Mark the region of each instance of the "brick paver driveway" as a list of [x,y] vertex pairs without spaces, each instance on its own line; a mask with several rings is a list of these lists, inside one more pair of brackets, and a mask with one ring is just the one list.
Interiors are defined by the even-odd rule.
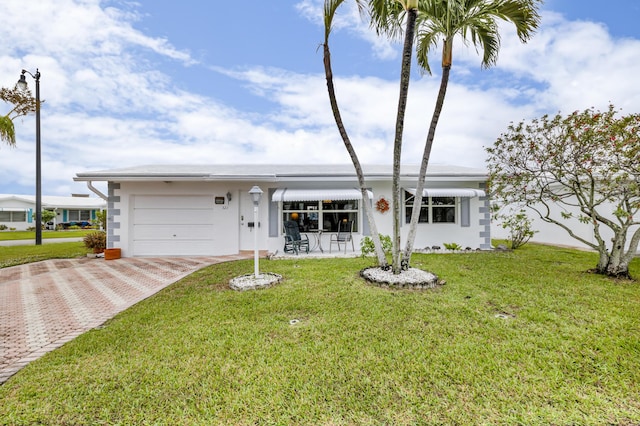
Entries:
[[245,255],[232,256],[185,258],[124,258],[113,261],[94,259],[49,260],[0,270],[0,385],[30,362],[59,347],[85,332],[102,324],[115,315],[191,273],[208,265],[248,257]]

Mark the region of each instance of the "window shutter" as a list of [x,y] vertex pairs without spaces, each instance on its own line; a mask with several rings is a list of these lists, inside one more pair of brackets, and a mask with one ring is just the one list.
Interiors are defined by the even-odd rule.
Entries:
[[464,197],[465,198],[461,198],[461,227],[470,227],[470,198]]
[[272,202],[273,194],[276,190],[275,188],[268,188],[268,196],[269,204],[268,213],[269,233],[269,237],[278,237],[280,233],[278,227],[278,218],[279,202]]

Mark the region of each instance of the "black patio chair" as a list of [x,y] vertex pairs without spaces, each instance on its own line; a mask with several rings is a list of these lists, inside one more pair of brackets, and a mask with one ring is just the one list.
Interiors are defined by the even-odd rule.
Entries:
[[297,255],[300,251],[305,250],[306,253],[309,253],[309,240],[307,235],[301,235],[300,232],[298,223],[294,221],[285,221],[283,225],[285,232],[285,238],[284,253],[294,253]]

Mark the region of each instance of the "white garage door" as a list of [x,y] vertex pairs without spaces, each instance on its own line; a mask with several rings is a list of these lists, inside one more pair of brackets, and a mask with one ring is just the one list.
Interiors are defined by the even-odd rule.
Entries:
[[214,250],[214,198],[210,196],[175,196],[135,195],[133,202],[133,251],[135,256],[172,256],[211,255]]

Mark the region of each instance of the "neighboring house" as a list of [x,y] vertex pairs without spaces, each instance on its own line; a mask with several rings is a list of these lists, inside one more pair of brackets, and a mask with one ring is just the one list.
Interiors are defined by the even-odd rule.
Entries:
[[[254,249],[254,232],[258,232],[258,249],[282,253],[284,244],[283,220],[296,220],[318,250],[318,239],[325,252],[329,250],[331,235],[337,231],[338,223],[346,219],[354,221],[353,235],[357,252],[361,238],[370,234],[369,226],[363,211],[362,200],[353,165],[153,165],[111,170],[77,173],[74,181],[86,181],[89,188],[100,195],[91,182],[108,182],[107,246],[121,248],[123,256],[159,256],[226,255]],[[474,249],[490,249],[489,203],[484,191],[487,175],[486,170],[432,165],[429,169],[426,192],[415,247],[419,249],[451,243]],[[365,166],[364,170],[370,198],[363,201],[381,207],[375,210],[376,223],[380,234],[392,235],[392,215],[381,206],[391,201],[392,171],[391,166]],[[407,238],[409,217],[419,168],[405,166],[402,173],[403,199],[402,237]],[[259,207],[259,218],[256,227],[253,222],[254,208],[248,192],[255,184],[264,191]]]
[[[53,222],[44,225],[51,230],[58,224],[85,222],[90,222],[96,219],[96,212],[106,209],[107,204],[105,200],[84,195],[67,197],[61,196],[42,196],[42,209],[54,211],[56,216]],[[0,225],[4,225],[9,229],[25,230],[36,225],[33,217],[36,203],[35,196],[28,195],[0,194]]]

